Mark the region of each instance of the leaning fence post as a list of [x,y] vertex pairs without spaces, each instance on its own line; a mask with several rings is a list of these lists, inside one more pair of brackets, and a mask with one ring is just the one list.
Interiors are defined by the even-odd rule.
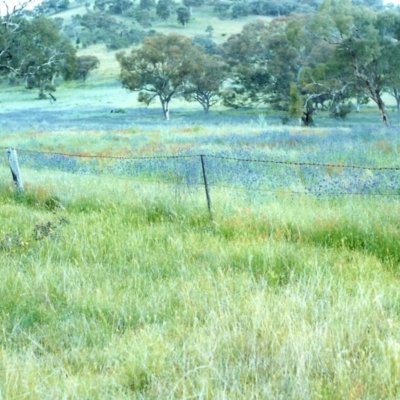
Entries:
[[22,192],[24,190],[23,185],[21,174],[18,161],[17,153],[15,149],[9,149],[11,148],[7,149],[6,153],[11,171],[13,180],[16,186],[18,191]]
[[207,204],[210,215],[211,217],[211,203],[208,186],[206,171],[205,166],[204,157],[205,157],[204,155],[200,155],[202,167],[203,178],[205,189],[206,196],[207,200]]

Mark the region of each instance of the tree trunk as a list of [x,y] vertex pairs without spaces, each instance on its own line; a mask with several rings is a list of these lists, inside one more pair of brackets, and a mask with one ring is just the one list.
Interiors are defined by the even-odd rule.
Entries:
[[388,115],[386,111],[385,105],[381,97],[381,87],[374,82],[371,78],[360,71],[358,67],[358,62],[357,57],[353,49],[350,53],[353,62],[353,66],[355,77],[363,81],[366,87],[368,93],[368,97],[374,101],[377,105],[381,114],[382,120],[385,126],[390,127],[390,121]]
[[167,100],[160,99],[162,106],[162,107],[164,118],[167,121],[169,121],[169,101]]
[[376,91],[375,96],[376,94],[376,99],[375,101],[381,113],[382,121],[388,128],[390,126],[390,122],[389,117],[386,110],[385,105],[378,91]]
[[398,114],[400,111],[400,92],[396,87],[392,87],[391,90],[390,94],[395,98],[396,102],[396,108]]
[[301,118],[303,125],[308,127],[313,125],[312,112],[307,110],[303,112],[303,116]]
[[209,113],[209,110],[210,106],[208,101],[206,101],[202,103],[203,109],[206,115],[207,114]]

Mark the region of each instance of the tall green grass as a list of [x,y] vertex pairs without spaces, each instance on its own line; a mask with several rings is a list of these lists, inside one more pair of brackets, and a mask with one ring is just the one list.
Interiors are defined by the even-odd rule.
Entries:
[[235,399],[279,398],[288,399],[398,398],[400,394],[399,372],[400,358],[400,289],[398,280],[399,252],[395,244],[399,234],[400,209],[394,199],[348,198],[337,200],[318,200],[310,198],[270,199],[257,206],[233,201],[227,192],[214,193],[213,218],[209,217],[203,193],[178,194],[170,188],[151,187],[135,193],[126,181],[73,176],[59,180],[56,173],[34,175],[26,171],[27,193],[18,196],[9,185],[0,188],[0,275],[0,389],[2,398],[49,399],[73,398],[92,399],[186,399],[190,398]]

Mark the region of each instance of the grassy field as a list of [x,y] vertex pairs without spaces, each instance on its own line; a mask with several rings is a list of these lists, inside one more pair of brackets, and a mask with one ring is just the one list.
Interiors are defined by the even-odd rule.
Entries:
[[[203,199],[194,196],[182,199],[157,187],[137,195],[127,182],[106,179],[64,178],[59,186],[53,173],[36,178],[27,174],[29,192],[20,198],[7,188],[2,189],[0,213],[2,222],[1,253],[1,334],[0,379],[3,398],[49,399],[60,398],[294,398],[397,398],[399,394],[398,370],[400,361],[398,264],[400,256],[397,244],[399,209],[397,201],[362,199],[319,201],[306,198],[271,200],[258,209],[233,203],[229,197],[214,206],[214,218],[210,222]],[[63,192],[62,208],[53,193]]]
[[[158,109],[144,110],[129,128],[114,127],[111,114],[103,115],[102,129],[88,129],[82,111],[73,107],[73,93],[65,87],[65,102],[58,112],[68,113],[64,121],[77,116],[75,129],[39,121],[8,132],[5,125],[1,131],[0,146],[20,148],[21,166],[26,188],[25,194],[16,194],[5,159],[0,168],[0,274],[0,399],[351,399],[376,398],[395,399],[400,397],[400,357],[399,210],[397,171],[364,170],[356,176],[372,190],[375,180],[393,182],[391,196],[351,195],[354,179],[341,168],[318,168],[323,177],[337,183],[348,195],[330,196],[258,191],[254,179],[229,165],[207,164],[212,180],[226,173],[230,184],[241,183],[241,190],[225,187],[219,179],[211,186],[212,220],[209,215],[201,179],[193,185],[174,179],[177,170],[190,180],[192,172],[177,168],[161,175],[160,179],[147,179],[151,169],[132,175],[107,170],[108,164],[100,164],[101,173],[83,173],[82,164],[45,158],[29,163],[24,151],[29,150],[124,157],[199,154],[281,160],[397,167],[399,143],[396,129],[383,129],[379,124],[357,127],[357,117],[337,127],[301,128],[278,126],[272,116],[216,112],[206,119],[196,111],[178,109],[172,123],[157,122]],[[283,189],[298,189],[299,182],[316,179],[315,175],[291,165],[275,170]],[[14,111],[50,120],[47,103],[17,103]],[[14,116],[11,105],[3,114]],[[83,105],[86,97],[78,96],[76,101]],[[254,165],[248,171],[262,174]],[[94,110],[93,121],[101,114]]]
[[[281,116],[266,109],[230,111],[218,106],[206,117],[197,105],[175,100],[171,103],[171,121],[165,122],[158,104],[145,108],[118,84],[115,57],[100,45],[79,52],[101,57],[101,65],[85,83],[71,82],[57,88],[57,103],[35,100],[37,93],[1,84],[0,89],[1,117],[0,129],[0,400],[23,399],[285,399],[400,399],[400,253],[399,156],[398,115],[391,111],[393,129],[382,128],[378,112],[369,106],[341,121],[329,119],[323,112],[317,115],[315,128],[281,126]],[[16,193],[4,152],[9,147],[17,147],[26,192]],[[213,213],[208,212],[199,154],[204,154]],[[240,28],[236,20],[229,26],[212,22],[217,39]],[[210,23],[194,16],[198,28]],[[113,108],[123,108],[123,114],[110,114]],[[176,28],[165,23],[165,31]],[[190,26],[177,30],[190,32]]]

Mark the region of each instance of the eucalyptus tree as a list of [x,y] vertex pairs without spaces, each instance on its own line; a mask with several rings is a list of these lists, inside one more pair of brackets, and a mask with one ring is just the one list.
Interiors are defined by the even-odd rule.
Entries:
[[[386,54],[386,57],[390,66],[389,72],[386,75],[386,84],[385,91],[395,99],[396,103],[397,112],[400,112],[400,45],[390,47],[391,51]],[[400,20],[398,12],[388,11],[383,11],[380,16],[380,24],[384,34],[390,37],[400,39]]]
[[117,21],[115,17],[104,12],[97,11],[91,11],[86,13],[82,16],[76,15],[74,18],[80,23],[81,29],[80,35],[82,42],[85,42],[87,44],[94,44],[98,42],[105,42],[122,27],[122,24]]
[[29,1],[20,7],[12,6],[6,2],[2,4],[6,9],[1,9],[2,13],[0,16],[0,73],[5,74],[13,73],[17,75],[20,75],[21,64],[25,54],[23,54],[21,47],[16,40],[23,30],[24,24],[28,23],[24,16],[26,7],[34,1]]
[[[385,91],[395,99],[397,112],[400,112],[400,64],[398,67],[394,67],[387,78],[387,83]],[[391,56],[395,55],[394,63],[400,63],[400,56],[399,52],[393,52]]]
[[227,41],[223,44],[224,58],[230,67],[232,72],[229,80],[229,84],[223,94],[223,101],[225,105],[234,108],[258,104],[266,103],[270,92],[269,87],[271,80],[271,74],[268,67],[269,55],[268,39],[269,35],[269,29],[267,24],[260,20],[245,25],[240,33],[230,36]]
[[228,77],[229,71],[227,64],[223,61],[222,56],[206,54],[200,46],[196,50],[196,60],[189,73],[184,88],[184,98],[188,101],[193,101],[198,102],[202,106],[205,113],[209,112],[210,107],[214,106],[220,99],[220,95],[221,87]]
[[288,111],[289,117],[298,120],[300,126],[301,124],[303,113],[303,100],[299,92],[298,88],[296,84],[292,82],[290,85],[290,89],[289,98],[290,98]]
[[222,51],[221,47],[216,44],[209,35],[195,35],[192,39],[192,43],[195,45],[201,46],[203,50],[206,54],[211,54],[209,55],[217,54],[221,55]]
[[11,10],[7,8],[7,13],[0,18],[0,74],[12,74],[25,78],[27,88],[39,88],[40,96],[44,97],[44,90],[54,90],[55,78],[60,75],[65,79],[72,79],[76,63],[75,49],[69,40],[62,36],[55,21],[42,16],[37,17],[25,12],[24,7],[30,3],[25,3],[21,8],[15,7]]
[[356,91],[367,97],[376,104],[381,114],[382,122],[386,125],[390,125],[389,118],[383,98],[383,94],[388,85],[388,79],[391,75],[394,66],[391,54],[398,51],[399,46],[400,30],[398,29],[400,17],[398,13],[394,13],[388,18],[387,12],[376,12],[366,6],[353,6],[351,0],[325,0],[314,18],[310,27],[314,33],[334,47],[335,62],[339,68],[352,68],[352,84]]
[[140,9],[150,11],[156,8],[156,4],[155,0],[139,0],[139,7]]
[[124,87],[130,90],[139,92],[139,98],[148,103],[154,98],[158,98],[162,107],[164,118],[169,120],[169,104],[173,98],[183,94],[184,90],[184,85],[197,62],[196,58],[198,49],[193,46],[190,39],[182,35],[172,33],[168,35],[158,34],[151,37],[146,37],[143,42],[141,48],[133,48],[128,55],[123,52],[116,53],[116,57],[120,65],[121,70],[119,79]]
[[232,69],[230,84],[224,94],[224,103],[228,106],[237,107],[249,105],[266,104],[277,110],[288,110],[290,94],[290,83],[298,83],[300,71],[308,61],[309,55],[312,50],[314,37],[302,33],[294,22],[302,26],[303,17],[297,16],[276,18],[269,23],[261,21],[255,21],[244,26],[241,33],[230,37],[223,47],[225,59]]
[[156,14],[160,19],[164,21],[168,19],[171,16],[175,9],[175,5],[173,1],[171,0],[160,0],[157,2],[156,9]]
[[44,91],[55,91],[55,79],[60,76],[65,80],[72,79],[75,71],[76,63],[76,50],[70,41],[61,35],[54,20],[43,17],[39,17],[34,19],[26,24],[18,36],[21,46],[25,46],[32,43],[33,45],[29,52],[21,63],[21,73],[25,76],[26,86],[28,89],[39,88],[39,98],[45,98]]
[[98,68],[100,64],[100,60],[95,56],[91,55],[84,55],[86,56],[81,56],[77,57],[77,63],[74,75],[74,79],[78,80],[80,79],[84,81],[85,82],[91,71]]
[[186,26],[189,21],[191,16],[189,8],[188,8],[185,6],[181,6],[176,9],[177,19],[177,20],[181,25]]
[[303,97],[303,121],[305,125],[312,121],[313,115],[319,108],[328,111],[332,117],[338,117],[343,118],[350,110],[348,103],[357,93],[355,89],[352,69],[350,65],[344,64],[336,55],[334,46],[322,40],[314,42],[313,48],[309,55],[307,62],[300,71],[297,83],[300,91]]
[[338,68],[330,53],[325,61],[319,63],[313,66],[307,66],[301,71],[299,85],[303,98],[303,121],[306,126],[312,122],[313,114],[317,111],[319,107],[329,112],[330,116],[337,118],[344,118],[351,109],[347,106],[350,99],[355,96],[352,79],[352,69]]

